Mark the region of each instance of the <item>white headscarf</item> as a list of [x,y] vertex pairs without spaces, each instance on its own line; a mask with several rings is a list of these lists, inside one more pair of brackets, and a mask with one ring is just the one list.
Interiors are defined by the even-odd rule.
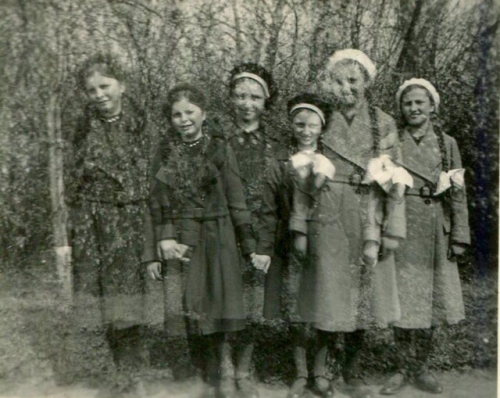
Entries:
[[396,98],[397,106],[400,107],[401,105],[401,97],[403,92],[407,87],[412,86],[419,86],[427,90],[433,100],[436,112],[437,112],[440,104],[440,98],[439,94],[436,89],[428,80],[420,78],[412,78],[405,81],[398,89],[396,94]]
[[334,52],[333,54],[329,59],[329,63],[333,66],[340,61],[348,59],[353,60],[359,63],[366,71],[371,81],[373,81],[376,75],[376,66],[367,55],[363,52],[359,50],[355,49],[345,49]]

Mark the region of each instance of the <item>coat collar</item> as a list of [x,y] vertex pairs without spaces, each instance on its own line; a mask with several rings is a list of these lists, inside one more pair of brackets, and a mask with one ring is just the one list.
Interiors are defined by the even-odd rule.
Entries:
[[425,135],[423,136],[418,144],[408,131],[404,129],[401,136],[401,141],[403,156],[402,165],[414,174],[426,180],[431,183],[435,183],[439,175],[441,168],[441,156],[437,137],[431,125],[429,125],[429,129]]
[[350,123],[346,119],[339,110],[333,112],[323,138],[323,144],[329,149],[348,161],[366,170],[367,160],[373,156],[372,149],[373,145],[372,128],[368,110],[368,104],[365,102],[357,111]]

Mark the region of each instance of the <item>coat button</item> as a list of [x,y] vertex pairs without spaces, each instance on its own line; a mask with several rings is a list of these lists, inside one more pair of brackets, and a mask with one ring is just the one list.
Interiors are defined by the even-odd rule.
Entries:
[[426,205],[430,205],[431,204],[431,200],[429,199],[425,199],[424,202]]

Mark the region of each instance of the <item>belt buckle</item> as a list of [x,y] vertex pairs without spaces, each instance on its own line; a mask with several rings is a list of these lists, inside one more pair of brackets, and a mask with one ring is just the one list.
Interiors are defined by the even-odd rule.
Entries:
[[423,199],[424,197],[424,202],[426,205],[430,205],[431,203],[431,199],[433,190],[432,187],[427,184],[420,188],[420,195]]
[[361,184],[362,178],[361,174],[359,173],[354,173],[350,175],[349,180],[349,184],[353,186],[358,186]]
[[429,185],[425,185],[420,188],[420,192],[419,192],[421,197],[424,198],[430,198],[432,195],[432,190],[430,186]]

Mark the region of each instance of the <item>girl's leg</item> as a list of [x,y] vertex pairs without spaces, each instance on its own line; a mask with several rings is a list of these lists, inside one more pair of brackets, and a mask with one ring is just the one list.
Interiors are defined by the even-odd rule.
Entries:
[[394,336],[394,343],[389,350],[389,355],[394,367],[393,370],[393,374],[386,381],[380,391],[380,394],[385,395],[393,395],[398,393],[406,384],[409,377],[408,370],[412,363],[414,362],[412,358],[414,357],[412,348],[414,344],[414,329],[404,329],[395,327],[393,330]]
[[345,347],[344,345],[345,359],[343,373],[344,382],[350,387],[351,392],[350,393],[352,397],[359,398],[368,398],[373,396],[368,389],[363,388],[364,384],[361,373],[361,359],[360,355],[364,342],[364,338],[365,334],[364,330],[356,330],[356,331],[345,333]]
[[259,393],[251,379],[251,367],[253,354],[255,346],[255,339],[254,332],[255,330],[251,325],[244,330],[236,333],[235,334],[236,369],[235,374],[236,384],[241,396],[245,398],[259,398]]
[[344,344],[345,360],[343,372],[344,381],[348,384],[358,384],[361,379],[360,366],[360,351],[364,343],[364,330],[356,330],[356,331],[345,333],[344,338],[345,346]]
[[125,328],[116,328],[109,326],[107,330],[106,335],[117,373],[114,387],[111,387],[111,394],[116,394],[119,392],[133,391],[138,397],[145,395],[144,387],[141,380],[141,373],[144,371],[148,361],[141,326],[137,325]]
[[334,391],[331,382],[327,376],[327,361],[329,352],[333,349],[335,338],[335,333],[317,330],[317,346],[314,361],[314,366],[313,370],[314,376],[314,388],[317,394],[323,397],[330,397],[334,395]]
[[305,392],[308,377],[307,360],[307,338],[304,324],[295,323],[290,325],[290,333],[292,338],[294,363],[295,364],[296,374],[294,382],[293,382],[287,397],[290,398],[300,398]]
[[217,356],[217,372],[218,376],[217,387],[217,398],[230,398],[234,397],[236,389],[235,386],[234,370],[232,358],[232,345],[230,339],[232,337],[230,333],[214,333],[212,342],[213,341],[215,352]]
[[444,390],[441,385],[434,375],[428,371],[428,360],[433,344],[433,338],[434,328],[427,329],[415,329],[415,363],[413,371],[414,375],[414,379],[416,386],[422,390],[436,394],[440,393]]

